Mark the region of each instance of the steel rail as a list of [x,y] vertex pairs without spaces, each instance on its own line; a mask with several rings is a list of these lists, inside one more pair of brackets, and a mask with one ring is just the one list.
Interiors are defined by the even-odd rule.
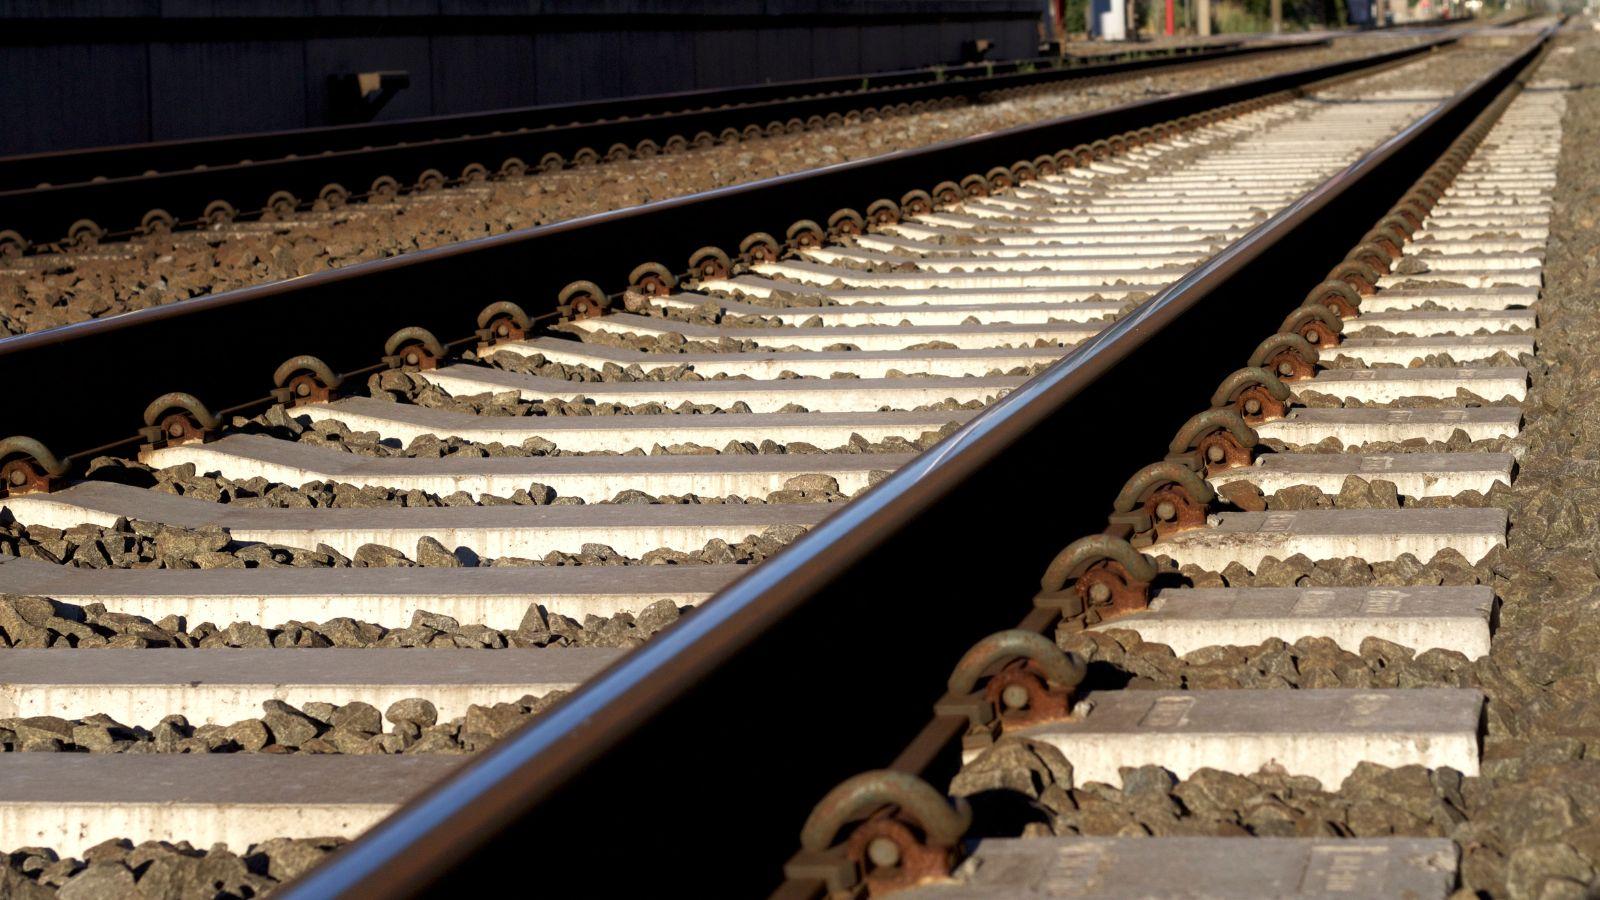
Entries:
[[[266,135],[257,149],[216,155],[213,163],[159,164],[143,150],[134,150],[145,162],[141,168],[124,167],[117,176],[65,183],[57,176],[49,187],[25,186],[0,191],[0,227],[36,244],[63,240],[80,220],[90,220],[109,234],[134,233],[151,210],[164,210],[179,223],[198,223],[209,204],[221,200],[243,215],[264,211],[273,195],[284,192],[306,206],[329,185],[339,185],[352,197],[367,197],[376,178],[393,177],[401,189],[411,189],[427,171],[437,172],[447,183],[464,180],[467,167],[479,164],[492,173],[513,158],[532,170],[549,153],[571,162],[584,149],[603,155],[619,144],[632,153],[646,140],[662,145],[674,136],[689,140],[703,132],[711,135],[863,110],[942,102],[969,102],[994,92],[1064,81],[1117,75],[1164,66],[1208,64],[1244,55],[1311,47],[1330,38],[1287,45],[1272,43],[1100,64],[1014,72],[941,81],[933,79],[844,93],[810,95],[666,112],[616,113],[574,124],[576,112],[515,111],[504,119],[479,115],[471,126],[457,118],[369,126],[370,130],[335,130],[305,141]],[[143,175],[152,164],[160,169]]]
[[[1058,119],[465,242],[225,293],[0,339],[0,382],[15,386],[7,401],[11,425],[66,458],[133,439],[143,424],[140,413],[151,400],[173,390],[191,393],[215,412],[267,401],[275,368],[292,356],[310,354],[340,373],[366,372],[379,359],[387,338],[402,326],[421,326],[447,342],[473,335],[476,312],[493,301],[513,300],[535,315],[552,309],[559,290],[577,280],[591,280],[609,291],[620,291],[635,265],[658,260],[676,272],[703,243],[733,249],[754,230],[782,235],[796,219],[826,220],[831,211],[930,187],[958,173],[977,172],[1222,106],[1414,58],[1458,40],[1450,35],[1398,50]],[[61,397],[92,397],[75,416],[61,415]],[[95,359],[120,361],[115,369],[84,364]]]
[[[975,639],[1023,619],[1044,565],[1068,540],[1103,529],[1118,477],[1087,485],[1069,476],[1162,456],[1169,436],[1282,315],[1539,54],[1554,29],[1544,30],[1527,50],[1439,106],[1005,398],[673,627],[584,685],[566,701],[413,802],[283,892],[284,898],[379,897],[487,889],[504,881],[508,859],[522,872],[537,858],[560,861],[536,872],[540,888],[559,894],[692,891],[744,896],[771,890],[811,804],[844,778],[882,763],[921,734],[952,664]],[[918,747],[923,770],[954,767],[955,746],[948,740]],[[984,548],[983,566],[969,564],[973,548]]]

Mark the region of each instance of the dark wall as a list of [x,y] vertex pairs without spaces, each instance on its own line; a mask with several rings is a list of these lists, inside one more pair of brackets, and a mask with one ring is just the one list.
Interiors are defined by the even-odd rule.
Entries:
[[68,148],[335,124],[329,77],[362,71],[406,70],[411,83],[375,115],[380,120],[925,66],[958,60],[962,41],[984,37],[996,43],[991,59],[1033,55],[1042,0],[399,0],[0,0],[0,83],[8,87],[0,107],[0,155]]

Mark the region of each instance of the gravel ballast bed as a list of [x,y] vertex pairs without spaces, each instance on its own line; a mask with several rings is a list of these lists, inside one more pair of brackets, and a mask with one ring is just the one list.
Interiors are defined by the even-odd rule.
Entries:
[[382,711],[365,702],[338,704],[309,702],[297,707],[277,699],[263,702],[263,715],[232,723],[192,726],[183,715],[169,715],[151,727],[128,726],[102,714],[72,720],[53,716],[0,719],[0,752],[155,753],[191,754],[257,752],[276,754],[336,754],[465,753],[482,751],[555,704],[569,692],[557,690],[540,696],[527,695],[514,702],[469,706],[464,716],[441,722],[435,705],[425,698],[403,698]]
[[403,446],[396,440],[384,438],[376,431],[355,431],[336,419],[321,420],[314,425],[303,425],[278,412],[270,412],[253,423],[262,433],[363,456],[382,458],[513,457],[703,455],[732,454],[742,455],[912,453],[927,449],[961,426],[953,421],[940,429],[921,432],[914,440],[894,437],[873,443],[860,437],[840,447],[824,448],[803,442],[731,441],[719,448],[689,443],[632,447],[628,452],[562,450],[545,438],[532,437],[517,445],[478,442],[455,437],[419,436]]
[[22,847],[0,856],[0,896],[10,900],[46,900],[59,896],[68,900],[133,897],[236,898],[257,897],[301,875],[348,842],[341,838],[279,839],[252,845],[239,854],[222,847],[198,850],[187,843],[147,842],[135,846],[127,840],[109,840],[85,851],[84,858],[61,857],[50,848]]
[[[594,401],[580,395],[577,400],[546,399],[537,401],[524,400],[516,390],[454,396],[418,375],[393,369],[371,376],[368,387],[371,398],[477,415],[517,417],[606,415],[655,415],[668,414],[691,415],[746,414],[753,412],[744,401],[737,401],[725,407],[709,404],[694,404],[686,400],[672,407],[656,401],[632,405]],[[986,405],[982,400],[958,401],[952,399],[905,408],[886,405],[875,411],[945,411],[957,409],[982,409]],[[800,404],[790,403],[774,411],[784,413],[802,413],[812,411]],[[710,380],[754,380],[734,378]]]
[[463,625],[451,616],[418,610],[405,628],[391,628],[343,617],[320,622],[294,621],[268,626],[253,622],[233,622],[222,628],[211,622],[190,623],[180,616],[169,616],[154,622],[144,617],[108,611],[102,603],[79,605],[40,597],[0,594],[0,648],[220,649],[225,648],[381,648],[486,649],[540,647],[599,647],[632,649],[685,613],[669,600],[656,601],[635,615],[625,612],[606,617],[589,614],[583,622],[549,611],[536,603],[529,606],[516,630],[501,630],[474,624]]
[[[791,503],[833,503],[848,500],[834,476],[803,472],[787,479],[781,489],[762,496],[653,495],[636,489],[624,489],[606,501],[585,501],[582,497],[562,496],[550,486],[533,482],[506,497],[485,493],[474,495],[462,490],[444,496],[417,489],[402,490],[378,485],[361,486],[342,482],[315,480],[296,485],[273,482],[261,476],[238,480],[212,474],[197,473],[192,462],[155,471],[131,462],[116,467],[117,481],[149,487],[164,493],[251,508],[307,509],[312,508],[407,508],[518,505],[522,506],[623,504],[706,505],[761,505]],[[869,484],[875,484],[888,475],[887,469],[869,472]]]
[[483,557],[464,549],[451,552],[431,536],[418,539],[415,562],[402,551],[373,543],[363,544],[349,557],[323,543],[312,549],[256,543],[238,544],[220,525],[194,529],[121,518],[110,526],[83,524],[65,530],[17,523],[0,524],[0,554],[89,568],[248,568],[282,566],[326,567],[463,566],[753,564],[762,561],[806,531],[801,525],[773,525],[734,544],[714,538],[697,552],[658,547],[637,558],[624,556],[605,544],[587,543],[577,552],[552,551],[538,560],[516,557]]

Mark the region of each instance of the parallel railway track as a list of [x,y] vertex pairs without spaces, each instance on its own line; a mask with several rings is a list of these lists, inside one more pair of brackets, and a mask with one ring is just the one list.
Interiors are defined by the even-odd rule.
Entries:
[[[245,845],[285,837],[353,835],[580,684],[579,692],[300,884],[301,895],[410,890],[533,835],[579,860],[606,856],[592,841],[623,784],[596,785],[658,752],[666,729],[688,735],[730,715],[752,735],[785,734],[785,783],[763,782],[749,832],[729,836],[733,884],[769,885],[802,809],[876,752],[911,742],[892,767],[823,802],[787,870],[793,895],[907,883],[954,861],[945,780],[995,727],[1059,747],[1085,780],[1116,780],[1119,766],[1283,768],[1336,784],[1358,760],[1475,770],[1480,699],[1471,691],[1301,692],[1299,708],[1248,693],[1094,691],[1078,697],[1083,661],[1056,648],[1080,628],[1131,627],[1175,648],[1328,635],[1482,654],[1493,600],[1482,591],[1182,587],[1287,556],[1430,559],[1448,549],[1475,563],[1504,543],[1505,512],[1452,499],[1509,481],[1511,458],[1475,444],[1515,436],[1534,342],[1532,317],[1560,100],[1517,93],[1549,30],[1504,49],[1455,49],[1419,62],[1405,54],[1090,116],[1069,124],[1097,141],[1043,155],[1016,151],[1064,133],[1044,127],[889,160],[854,177],[1014,153],[1025,162],[742,242],[739,260],[708,241],[684,273],[640,265],[619,305],[597,284],[569,284],[560,323],[505,301],[484,311],[474,339],[439,341],[436,327],[396,331],[383,368],[356,366],[344,332],[280,368],[271,409],[237,375],[147,405],[140,463],[89,460],[129,446],[116,420],[39,423],[44,442],[9,442],[0,591],[24,596],[5,609],[0,705],[19,750],[121,748],[122,754],[21,753],[0,766],[0,846],[48,846],[72,855],[115,837]],[[385,324],[410,313],[446,264],[511,277],[509,241],[338,274],[315,283],[0,341],[0,369],[107,351],[253,307],[278,318],[356,287],[372,293],[424,273]],[[1092,453],[1089,443],[1163,450],[1179,423],[1210,407],[1120,493],[1110,528],[1056,559],[1035,613],[973,658],[926,728],[917,704],[975,638],[1015,623],[1037,566],[1096,519],[1112,492],[1057,485],[1027,503],[983,495]],[[714,752],[633,814],[669,821],[675,798],[704,798],[707,821],[740,804],[734,785],[767,767]],[[1455,883],[1449,842],[1392,842],[1361,851],[1401,861],[1381,876],[1440,897]],[[785,689],[778,674],[821,652],[851,661],[872,709],[847,710],[831,691]],[[855,183],[838,173],[701,200],[706,220]],[[1371,491],[1367,477],[1392,483],[1394,503],[1371,510],[1266,508],[1277,490]],[[1063,850],[1042,840],[977,844],[964,890]],[[979,531],[1007,534],[1016,572],[946,572],[935,562]],[[1268,847],[1254,863],[1294,874],[1307,860],[1367,879],[1359,859],[1328,843]],[[553,227],[551,246],[638,236],[673,220],[669,202],[658,217]],[[1113,841],[1076,847],[1132,885],[1156,846]],[[159,363],[108,393],[135,396],[185,366]],[[1190,383],[1173,352],[1194,341],[1217,343]],[[797,716],[862,742],[764,729]],[[1216,846],[1186,863],[1211,878],[1236,846]],[[1216,112],[1159,123],[1175,103],[1228,104]],[[103,648],[63,677],[61,645]],[[994,608],[971,611],[969,593],[984,584]],[[597,257],[559,262],[539,282]],[[1224,315],[1225,294],[1254,300]]]
[[1231,44],[1184,53],[1134,55],[1128,59],[1082,64],[1067,58],[796,82],[392,122],[0,158],[0,255],[16,256],[36,246],[43,249],[89,248],[105,239],[165,233],[175,228],[225,228],[237,220],[288,217],[297,210],[334,209],[358,200],[387,201],[404,194],[607,161],[640,158],[890,116],[952,107],[1033,91],[1125,79],[1179,65],[1184,71],[1273,52],[1328,46],[1330,37]]

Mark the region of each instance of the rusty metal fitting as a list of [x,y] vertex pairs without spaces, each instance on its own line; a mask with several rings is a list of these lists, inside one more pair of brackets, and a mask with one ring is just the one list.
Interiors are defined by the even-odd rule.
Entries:
[[626,145],[621,143],[613,143],[607,150],[603,158],[607,163],[613,163],[627,160],[631,154],[630,148]]
[[501,164],[498,170],[498,175],[502,178],[519,178],[526,175],[528,166],[521,158],[513,156],[505,159]]
[[169,234],[175,225],[175,218],[164,209],[157,208],[147,211],[141,219],[139,229],[140,233],[146,236],[155,236]]
[[191,394],[180,392],[170,392],[157,398],[148,405],[143,416],[145,427],[139,430],[147,448],[179,444],[206,442],[221,424],[203,403]]
[[1147,546],[1180,532],[1205,526],[1207,512],[1216,498],[1215,490],[1193,470],[1179,463],[1163,461],[1144,467],[1132,476],[1115,499],[1110,521],[1114,525],[1129,526],[1134,533],[1129,542],[1136,547]]
[[[1354,318],[1358,316],[1363,296],[1345,280],[1327,280],[1314,287],[1306,296],[1302,303],[1302,308],[1309,306],[1323,306],[1342,319]],[[1312,339],[1310,335],[1301,332],[1308,340],[1315,344],[1320,342]]]
[[486,306],[477,316],[477,334],[481,349],[500,342],[522,340],[531,332],[532,320],[521,306],[509,301],[500,301]]
[[66,237],[66,243],[77,249],[87,249],[96,246],[104,236],[105,230],[91,219],[80,219],[70,224]]
[[1372,231],[1385,233],[1398,236],[1403,243],[1408,243],[1416,230],[1405,217],[1399,214],[1392,213],[1381,218]]
[[23,256],[31,245],[21,234],[13,229],[0,230],[0,259],[14,259]]
[[703,280],[726,279],[731,273],[732,269],[731,261],[722,249],[712,246],[705,246],[692,253],[688,262],[688,271],[696,278]]
[[652,158],[660,154],[661,150],[660,146],[653,140],[649,138],[645,138],[638,141],[634,148],[634,156],[637,158]]
[[1006,730],[1069,718],[1076,688],[1082,684],[1086,671],[1085,663],[1077,654],[1063,651],[1050,639],[1034,631],[1008,630],[992,634],[976,643],[963,655],[947,682],[947,693],[935,703],[936,716],[963,716],[970,726],[963,742],[965,750],[977,750],[992,744]]
[[1414,233],[1429,216],[1431,208],[1423,205],[1410,198],[1404,198],[1392,208],[1390,214],[1398,216],[1405,221]]
[[348,203],[350,192],[338,183],[330,183],[323,186],[318,193],[318,201],[330,210],[344,207]]
[[1249,360],[1249,366],[1258,366],[1274,373],[1282,381],[1298,381],[1313,378],[1318,368],[1319,358],[1318,349],[1296,332],[1281,332],[1270,336],[1261,342],[1253,352]]
[[717,142],[716,137],[706,131],[700,131],[690,140],[690,146],[695,149],[705,149],[714,146]]
[[1058,171],[1058,163],[1055,157],[1048,155],[1041,155],[1033,160],[1032,164],[1036,173],[1041,177],[1055,175]]
[[1168,446],[1167,460],[1184,465],[1196,472],[1211,475],[1232,469],[1250,466],[1260,437],[1235,409],[1213,409],[1204,411],[1190,418],[1179,430]]
[[1332,269],[1328,276],[1328,280],[1344,281],[1364,297],[1373,294],[1382,274],[1365,262],[1347,259]]
[[826,235],[822,227],[813,220],[806,219],[794,222],[786,231],[786,239],[790,247],[799,250],[820,247],[824,242]]
[[744,127],[740,133],[742,140],[748,141],[758,139],[765,136],[765,130],[759,125],[752,124]]
[[1121,155],[1127,152],[1128,146],[1128,141],[1121,135],[1114,135],[1105,139],[1108,155]]
[[1226,378],[1213,394],[1211,400],[1213,408],[1230,408],[1236,410],[1252,426],[1280,418],[1286,413],[1291,395],[1290,389],[1271,373],[1258,367],[1248,367],[1236,371]]
[[1402,198],[1402,203],[1412,204],[1430,213],[1433,208],[1436,204],[1433,198],[1423,191],[1413,189],[1408,191]]
[[1083,627],[1148,607],[1151,584],[1158,573],[1153,559],[1137,551],[1128,541],[1104,533],[1081,538],[1069,545],[1052,560],[1041,579],[1041,589],[1034,599],[1034,607],[1059,611],[1063,619]]
[[864,218],[855,209],[841,208],[830,215],[827,221],[829,234],[837,236],[858,236],[864,232],[866,223]]
[[[1307,303],[1293,311],[1284,321],[1278,330],[1282,333],[1297,335],[1313,348],[1330,348],[1342,343],[1343,319],[1328,305]],[[1348,286],[1340,282],[1334,282],[1342,287],[1348,290]]]
[[1362,244],[1374,246],[1383,252],[1389,261],[1398,260],[1403,254],[1403,249],[1407,241],[1408,236],[1401,229],[1391,222],[1381,224],[1368,231],[1362,238]]
[[913,190],[908,192],[901,198],[900,205],[903,213],[908,216],[924,215],[932,211],[934,207],[934,200],[929,192],[920,190]]
[[1387,251],[1377,244],[1368,242],[1355,247],[1346,255],[1346,260],[1363,262],[1380,274],[1387,274],[1390,270],[1393,259]]
[[1015,184],[1015,179],[1011,170],[1001,166],[996,166],[987,171],[984,177],[987,190],[992,192],[1008,189]]
[[604,290],[592,281],[580,280],[568,284],[558,294],[557,312],[565,319],[576,320],[597,317],[610,305],[611,299]]
[[777,260],[781,252],[781,247],[775,238],[766,232],[756,232],[744,237],[739,246],[740,258],[748,264],[769,263]]
[[[399,329],[386,340],[383,362],[391,368],[419,371],[435,369],[445,354],[443,344],[428,330],[416,326]],[[578,282],[568,286],[583,285],[588,282]]]
[[773,120],[768,122],[764,129],[764,134],[769,137],[775,137],[783,135],[787,133],[787,129],[784,122],[777,120]]
[[538,165],[539,171],[549,173],[558,171],[565,167],[566,162],[563,156],[557,152],[547,152],[541,156]]
[[1096,157],[1092,148],[1086,144],[1079,144],[1067,151],[1067,164],[1076,167],[1086,167],[1093,163]]
[[1016,184],[1023,184],[1035,180],[1038,176],[1037,170],[1033,163],[1026,160],[1019,160],[1010,167],[1012,181]]
[[573,154],[572,163],[573,167],[584,167],[593,165],[599,162],[600,156],[598,152],[592,148],[588,147],[582,147]]
[[445,186],[446,179],[442,172],[434,168],[429,168],[420,173],[415,185],[417,190],[425,192],[438,190]]
[[28,436],[11,436],[0,440],[0,497],[28,493],[47,492],[53,489],[69,468],[41,442]]
[[872,227],[881,227],[896,224],[901,220],[901,208],[891,200],[884,198],[873,201],[868,206],[866,212],[866,220]]
[[932,197],[938,205],[948,207],[960,203],[965,196],[960,185],[950,181],[944,181],[935,186],[932,191]]
[[474,162],[463,167],[460,178],[460,182],[469,184],[480,183],[488,180],[488,173],[487,168],[480,163]]
[[293,194],[284,190],[274,192],[269,196],[264,205],[264,210],[276,216],[285,217],[293,214],[299,205],[299,199]]
[[682,134],[675,134],[670,136],[663,142],[662,149],[663,153],[668,154],[678,154],[686,151],[689,147],[689,142]]
[[971,198],[987,197],[991,191],[989,183],[984,177],[976,174],[969,174],[961,179],[959,185],[960,189],[965,196]]
[[286,360],[275,371],[273,377],[276,388],[272,393],[276,401],[286,406],[293,406],[306,403],[324,403],[336,398],[336,389],[343,383],[343,378],[332,370],[325,362],[315,356],[301,355]]
[[233,222],[237,215],[237,211],[231,204],[223,200],[214,200],[207,204],[202,213],[202,219],[208,226],[220,226]]
[[914,886],[927,879],[947,877],[955,864],[959,845],[972,822],[972,810],[963,798],[951,799],[917,776],[893,770],[877,770],[856,775],[834,788],[814,807],[801,832],[801,851],[785,865],[785,877],[797,881],[822,881],[831,897],[873,897]]
[[1101,160],[1105,159],[1112,155],[1112,150],[1109,142],[1105,139],[1098,139],[1090,142],[1089,148],[1095,160]]
[[633,269],[628,278],[630,289],[651,297],[665,297],[677,284],[677,278],[664,265],[654,262],[646,262]]

